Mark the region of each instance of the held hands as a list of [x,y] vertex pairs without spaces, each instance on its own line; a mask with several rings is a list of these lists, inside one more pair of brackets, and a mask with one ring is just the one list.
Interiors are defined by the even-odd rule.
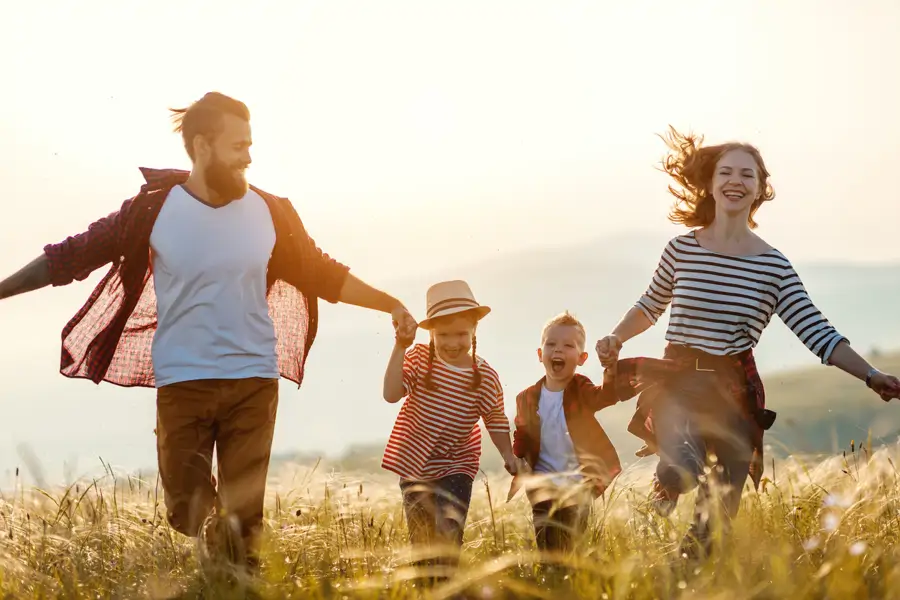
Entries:
[[615,364],[618,359],[619,352],[622,347],[622,341],[615,335],[607,335],[596,343],[595,349],[602,366],[607,368]]
[[512,454],[504,456],[504,468],[509,474],[514,476],[518,473],[519,469],[519,458]]
[[877,372],[870,377],[869,387],[874,391],[886,402],[896,398],[900,398],[900,380],[896,377],[885,373]]
[[395,332],[396,343],[404,348],[408,348],[414,342],[418,326],[416,321],[404,306],[400,305],[392,312],[392,322]]

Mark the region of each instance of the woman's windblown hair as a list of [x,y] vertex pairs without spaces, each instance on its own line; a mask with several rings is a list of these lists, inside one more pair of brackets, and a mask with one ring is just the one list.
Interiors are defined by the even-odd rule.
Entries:
[[732,150],[742,150],[753,156],[758,168],[759,186],[762,191],[761,197],[753,201],[747,222],[752,229],[757,226],[753,216],[763,202],[774,199],[775,193],[768,180],[770,175],[757,148],[749,144],[737,142],[732,142],[711,146],[702,146],[703,137],[691,134],[683,135],[670,126],[668,134],[662,137],[671,152],[662,160],[662,169],[676,181],[677,186],[669,185],[668,189],[677,199],[669,215],[670,221],[693,228],[709,226],[715,218],[715,203],[711,189],[717,163],[724,154]]

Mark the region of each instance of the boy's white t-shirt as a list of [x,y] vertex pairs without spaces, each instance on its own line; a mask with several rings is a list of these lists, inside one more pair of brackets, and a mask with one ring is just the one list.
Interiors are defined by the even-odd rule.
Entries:
[[567,475],[553,478],[554,483],[563,483],[581,480],[581,475],[576,473],[580,467],[569,432],[563,407],[563,391],[550,391],[542,387],[539,400],[538,413],[541,420],[541,437],[540,452],[534,471],[540,473],[558,473]]
[[275,243],[275,230],[270,211],[263,198],[252,189],[241,199],[219,207],[213,207],[194,197],[182,186],[176,186],[170,192],[158,216],[150,237],[154,283],[157,300],[158,326],[153,339],[152,358],[157,387],[185,381],[216,378],[233,379],[254,377],[279,378],[275,332],[266,297],[266,278],[268,265]]

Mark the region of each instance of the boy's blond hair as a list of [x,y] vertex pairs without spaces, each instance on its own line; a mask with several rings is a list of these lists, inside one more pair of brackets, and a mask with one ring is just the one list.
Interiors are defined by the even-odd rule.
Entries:
[[565,326],[574,327],[577,331],[581,339],[581,348],[582,352],[586,343],[586,332],[582,322],[567,310],[549,320],[544,326],[541,337],[541,342],[542,346],[546,342],[547,334],[550,328],[556,326]]

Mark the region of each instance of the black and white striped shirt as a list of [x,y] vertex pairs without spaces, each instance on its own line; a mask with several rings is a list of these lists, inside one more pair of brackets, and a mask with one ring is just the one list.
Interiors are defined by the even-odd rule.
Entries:
[[721,254],[702,248],[692,232],[672,239],[666,247],[647,291],[638,301],[637,306],[654,324],[671,303],[670,323],[665,337],[671,343],[687,345],[716,355],[734,354],[755,347],[774,312],[810,350],[826,363],[837,344],[844,339],[813,304],[789,260],[775,248],[759,255],[740,257]]

